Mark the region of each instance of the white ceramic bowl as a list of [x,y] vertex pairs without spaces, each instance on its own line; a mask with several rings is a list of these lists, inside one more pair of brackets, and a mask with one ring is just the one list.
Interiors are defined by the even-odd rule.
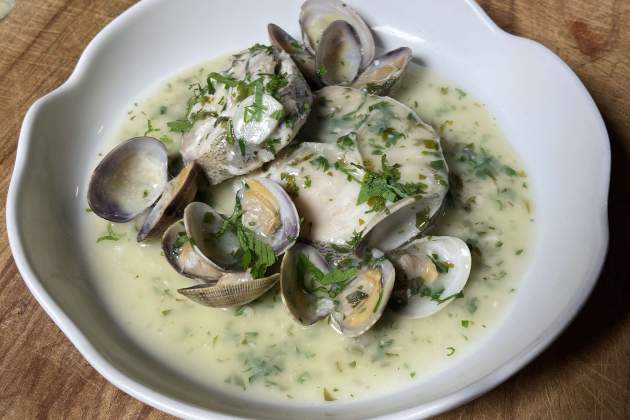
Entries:
[[78,248],[78,218],[83,209],[85,192],[81,188],[96,150],[111,135],[130,101],[154,83],[206,59],[266,40],[266,24],[273,21],[297,35],[299,1],[273,0],[214,0],[145,0],[127,11],[104,29],[86,49],[70,79],[58,89],[37,101],[27,113],[21,130],[15,168],[8,196],[7,211],[8,233],[15,261],[28,287],[45,310],[90,363],[113,384],[150,405],[181,417],[236,416],[276,418],[309,417],[357,418],[377,416],[411,418],[432,415],[468,401],[504,381],[543,350],[572,319],[592,289],[602,265],[607,245],[607,197],[610,167],[610,154],[607,134],[599,112],[581,82],[560,59],[536,43],[504,33],[471,1],[397,0],[356,2],[383,47],[409,45],[416,57],[454,81],[486,103],[525,164],[536,208],[536,236],[530,263],[509,313],[475,350],[458,359],[444,371],[397,394],[364,401],[300,407],[251,401],[207,392],[152,360],[115,326],[92,287]]

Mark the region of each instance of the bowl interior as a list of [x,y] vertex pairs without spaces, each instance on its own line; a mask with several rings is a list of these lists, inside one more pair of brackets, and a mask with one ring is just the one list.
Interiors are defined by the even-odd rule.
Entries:
[[130,104],[152,85],[198,62],[266,40],[266,24],[273,21],[297,36],[300,1],[269,0],[259,1],[148,0],[133,7],[97,36],[85,53],[71,79],[64,86],[42,100],[29,112],[24,124],[8,209],[12,248],[25,279],[43,306],[95,367],[128,392],[177,415],[202,415],[205,408],[232,415],[284,418],[320,413],[353,418],[404,412],[409,416],[427,415],[469,399],[502,380],[540,351],[567,323],[588,294],[599,272],[607,242],[606,209],[610,155],[601,117],[579,80],[557,57],[535,43],[506,35],[487,20],[474,3],[391,0],[386,4],[375,0],[361,1],[356,7],[376,32],[378,45],[386,49],[407,45],[413,49],[414,57],[462,86],[486,104],[524,163],[529,176],[535,208],[537,234],[532,244],[530,264],[508,314],[475,350],[453,362],[447,369],[399,393],[365,401],[302,407],[250,401],[201,388],[147,356],[113,322],[92,286],[81,256],[77,219],[85,206],[85,181],[93,167],[96,154],[104,150]]

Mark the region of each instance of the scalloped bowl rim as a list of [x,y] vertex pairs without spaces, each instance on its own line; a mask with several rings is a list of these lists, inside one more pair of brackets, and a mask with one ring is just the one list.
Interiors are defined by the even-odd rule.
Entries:
[[[25,176],[24,170],[31,146],[33,123],[43,104],[55,97],[73,89],[81,80],[97,52],[97,45],[114,33],[132,16],[138,15],[153,2],[145,1],[135,4],[102,29],[87,46],[68,80],[56,89],[36,101],[26,113],[20,133],[15,165],[8,193],[6,210],[8,235],[12,252],[17,266],[27,286],[41,306],[90,364],[105,378],[123,391],[152,406],[176,416],[191,418],[204,418],[211,415],[221,419],[234,417],[214,412],[168,396],[154,390],[123,373],[98,352],[73,321],[49,295],[33,270],[28,253],[24,246],[18,226],[19,213],[18,198]],[[598,193],[603,194],[598,220],[602,242],[595,252],[592,280],[580,288],[561,314],[540,333],[539,339],[532,342],[508,362],[498,367],[472,384],[427,404],[388,414],[397,418],[414,418],[431,416],[466,403],[493,388],[511,376],[542,352],[564,329],[571,321],[585,302],[596,282],[605,258],[608,240],[607,201],[610,173],[610,148],[608,141],[604,141],[603,148],[601,189]],[[563,61],[548,49],[533,41],[508,34],[498,27],[473,0],[464,0],[465,6],[473,10],[481,25],[494,36],[510,38],[514,42],[527,43],[529,48],[537,49],[538,53],[550,56],[574,84],[575,88],[582,91],[582,99],[590,103],[594,114],[599,116],[600,125],[597,129],[604,140],[608,139],[604,123],[594,102],[579,79]]]

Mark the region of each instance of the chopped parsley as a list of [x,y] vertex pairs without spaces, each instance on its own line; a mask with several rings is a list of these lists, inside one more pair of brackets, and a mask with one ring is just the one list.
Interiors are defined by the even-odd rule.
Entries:
[[150,120],[149,118],[147,121],[147,129],[144,134],[144,136],[147,136],[153,132],[159,132],[160,130],[160,129],[153,127],[151,118]]
[[317,76],[318,76],[321,78],[325,77],[327,73],[327,72],[326,68],[322,65],[320,65],[316,72]]
[[396,145],[399,139],[406,137],[406,135],[398,131],[391,127],[387,127],[385,128],[379,129],[379,133],[382,139],[385,143],[386,147],[390,147]]
[[449,269],[454,267],[453,263],[441,261],[438,255],[434,253],[431,255],[427,255],[428,258],[432,261],[435,266],[438,273],[448,273]]
[[241,153],[242,157],[246,155],[246,148],[245,141],[244,139],[239,137],[238,140],[239,149]]
[[174,242],[173,246],[175,253],[179,253],[182,247],[190,240],[188,236],[187,236],[185,232],[179,232],[178,236]]
[[280,175],[281,180],[286,181],[285,189],[291,196],[296,197],[299,193],[299,187],[297,184],[295,175],[287,173],[288,172],[282,172]]
[[235,139],[233,129],[232,123],[231,119],[228,119],[226,123],[226,139],[227,143],[231,145],[235,143]]
[[[311,293],[319,290],[327,292],[330,297],[336,297],[340,291],[356,277],[358,273],[357,267],[352,267],[345,269],[341,269],[337,268],[325,273],[319,269],[316,265],[312,263],[306,255],[301,254],[298,256],[297,269],[297,276],[298,280],[304,289]],[[320,285],[329,287],[310,289],[305,282],[305,278],[307,274]]]
[[325,157],[320,155],[320,156],[311,160],[310,163],[318,169],[319,169],[325,172],[329,170],[331,168],[331,164],[330,163]]
[[357,206],[365,202],[371,207],[371,211],[378,212],[385,211],[387,202],[394,203],[406,197],[422,194],[426,190],[426,185],[422,183],[401,183],[400,180],[399,164],[387,165],[387,155],[381,155],[381,173],[374,171],[355,165],[365,170],[365,174],[363,178],[361,187],[357,201]]
[[240,200],[237,196],[234,210],[231,216],[224,220],[223,224],[215,236],[219,237],[229,230],[235,234],[239,243],[239,249],[236,254],[240,257],[240,264],[242,269],[250,269],[252,277],[257,278],[264,277],[268,268],[272,266],[276,261],[276,256],[273,250],[267,243],[256,237],[255,233],[250,229],[242,224],[242,210]]
[[356,133],[352,132],[352,133],[347,134],[338,138],[336,143],[338,148],[342,150],[350,150],[354,149],[354,142],[353,137],[357,138],[356,137]]
[[263,111],[266,109],[263,105],[263,82],[262,78],[260,78],[250,83],[250,89],[253,90],[254,100],[253,104],[245,107],[244,114],[243,118],[246,123],[254,120],[260,122],[262,119]]
[[261,147],[275,155],[276,151],[275,147],[281,143],[280,139],[276,138],[265,139],[261,144]]
[[249,52],[254,53],[258,53],[262,52],[266,54],[271,55],[273,52],[273,47],[271,46],[266,45],[258,43],[256,43],[256,44],[249,48]]
[[106,228],[107,230],[106,234],[103,235],[98,238],[97,237],[96,243],[98,243],[102,241],[117,241],[124,237],[126,235],[123,233],[118,233],[114,231],[112,223],[108,223]]
[[276,74],[270,75],[270,78],[265,87],[265,89],[270,95],[275,97],[280,89],[288,85],[289,81],[286,73],[282,73],[280,74]]
[[176,132],[183,133],[187,132],[192,128],[193,124],[192,122],[187,119],[185,120],[179,120],[168,122],[167,125],[171,131]]
[[158,140],[162,142],[162,143],[169,144],[173,142],[172,138],[165,134],[161,136],[160,136]]

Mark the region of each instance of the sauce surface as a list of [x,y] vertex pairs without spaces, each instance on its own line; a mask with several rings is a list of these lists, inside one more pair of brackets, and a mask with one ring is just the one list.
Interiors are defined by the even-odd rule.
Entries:
[[[439,133],[450,172],[451,187],[446,214],[432,230],[430,234],[456,236],[467,242],[473,254],[473,268],[462,298],[456,299],[440,312],[423,320],[403,318],[388,310],[372,329],[356,339],[343,338],[322,321],[310,327],[303,327],[292,320],[282,303],[276,287],[256,302],[240,307],[223,310],[200,306],[177,294],[176,289],[192,285],[192,281],[175,273],[162,255],[159,240],[138,244],[135,239],[140,222],[112,225],[87,211],[82,221],[82,238],[92,278],[114,318],[146,351],[210,389],[218,387],[264,399],[274,398],[299,402],[366,398],[375,393],[395,391],[448,366],[449,362],[470,350],[486,333],[501,322],[502,316],[509,307],[527,260],[534,218],[523,167],[487,109],[463,90],[425,68],[411,64],[403,81],[393,96],[413,109]],[[135,136],[150,135],[163,141],[170,153],[176,153],[181,143],[181,134],[171,132],[166,124],[185,115],[190,84],[203,83],[208,72],[222,69],[228,62],[227,57],[196,66],[157,86],[132,106],[111,144],[100,146],[103,154],[122,141]]]

